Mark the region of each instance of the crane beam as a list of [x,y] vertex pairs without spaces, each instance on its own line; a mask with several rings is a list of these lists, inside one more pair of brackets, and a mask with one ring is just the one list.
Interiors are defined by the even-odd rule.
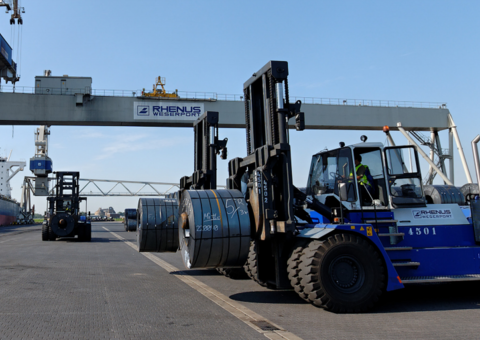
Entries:
[[[0,125],[36,125],[91,126],[135,126],[192,127],[193,122],[205,111],[221,112],[219,128],[241,128],[245,126],[244,101],[238,101],[207,99],[202,100],[192,99],[169,100],[147,99],[139,97],[119,97],[82,94],[83,100],[80,106],[76,95],[55,95],[0,92]],[[440,131],[450,128],[449,111],[446,107],[434,108],[386,106],[356,105],[307,104],[301,104],[305,114],[305,129],[370,130],[381,130],[386,125],[397,131],[397,122],[401,121],[404,129],[408,131]],[[292,119],[290,129],[295,127]]]

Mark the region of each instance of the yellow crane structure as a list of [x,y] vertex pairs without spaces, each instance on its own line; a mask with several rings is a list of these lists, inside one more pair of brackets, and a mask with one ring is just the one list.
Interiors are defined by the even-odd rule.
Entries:
[[25,13],[25,9],[19,5],[19,0],[0,0],[0,7],[6,7],[7,12],[12,11],[11,19],[10,20],[10,24],[13,25],[15,24],[15,19],[17,19],[17,23],[20,25],[24,24],[23,23],[23,19],[21,15],[21,13]]
[[172,93],[167,93],[164,87],[164,86],[166,82],[164,77],[157,76],[159,77],[156,78],[156,82],[153,86],[153,92],[145,92],[145,89],[142,90],[142,96],[145,97],[152,97],[159,98],[157,97],[168,98],[179,98],[178,94],[178,90],[174,90],[176,91]]

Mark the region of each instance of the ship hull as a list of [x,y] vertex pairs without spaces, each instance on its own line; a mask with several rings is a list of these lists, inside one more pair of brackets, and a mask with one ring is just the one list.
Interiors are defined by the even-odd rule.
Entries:
[[16,221],[18,215],[20,210],[20,208],[19,204],[13,201],[4,198],[0,198],[0,226],[9,225]]

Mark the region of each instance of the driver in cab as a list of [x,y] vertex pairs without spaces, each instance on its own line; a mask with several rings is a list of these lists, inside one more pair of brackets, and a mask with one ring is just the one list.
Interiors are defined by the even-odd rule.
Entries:
[[368,180],[366,175],[367,167],[362,164],[361,163],[362,159],[361,155],[355,155],[355,160],[354,158],[356,173],[357,180],[360,185],[371,186],[371,185]]
[[[369,193],[366,195],[362,195],[364,199],[362,200],[366,200],[369,201],[369,199],[373,192],[373,187],[368,178],[372,176],[370,174],[369,176],[369,171],[368,166],[362,164],[362,156],[358,154],[354,157],[356,176],[358,183],[363,189],[361,190],[365,190]],[[353,177],[352,173],[351,175],[350,173],[351,177]]]

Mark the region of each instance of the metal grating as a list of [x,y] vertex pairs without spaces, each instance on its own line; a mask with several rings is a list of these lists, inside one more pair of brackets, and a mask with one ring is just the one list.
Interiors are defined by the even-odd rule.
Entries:
[[272,331],[281,330],[270,323],[266,321],[250,321],[250,322],[264,331]]

